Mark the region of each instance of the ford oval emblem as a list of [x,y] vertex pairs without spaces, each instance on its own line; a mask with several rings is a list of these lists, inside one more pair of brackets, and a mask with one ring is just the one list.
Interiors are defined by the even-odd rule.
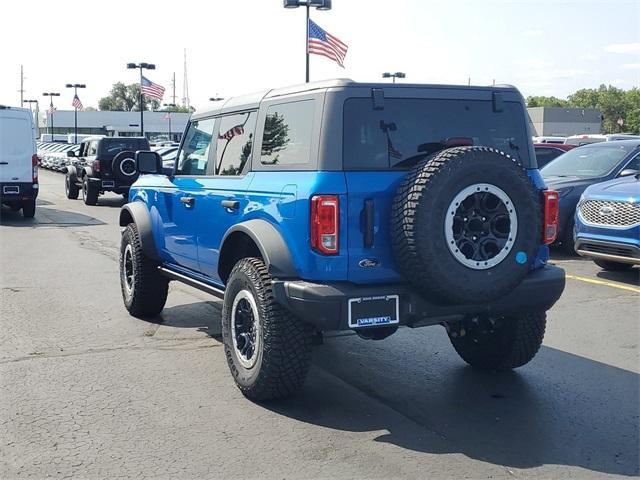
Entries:
[[359,266],[363,268],[373,268],[378,266],[379,262],[375,259],[363,259],[359,262]]
[[615,213],[615,209],[612,207],[608,206],[604,206],[599,209],[599,215],[602,216],[610,216],[614,214]]

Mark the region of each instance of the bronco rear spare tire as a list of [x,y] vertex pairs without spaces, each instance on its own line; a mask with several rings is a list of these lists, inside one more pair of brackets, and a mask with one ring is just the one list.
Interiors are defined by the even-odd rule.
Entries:
[[392,239],[394,251],[399,268],[409,281],[427,297],[437,302],[474,303],[485,303],[507,294],[518,285],[527,274],[541,242],[541,198],[524,169],[517,161],[500,151],[484,147],[456,147],[441,151],[424,159],[412,169],[399,186],[392,209]]
[[112,161],[112,173],[117,179],[126,184],[132,184],[137,180],[139,173],[137,170],[135,160],[135,152],[131,151],[122,151],[115,156]]

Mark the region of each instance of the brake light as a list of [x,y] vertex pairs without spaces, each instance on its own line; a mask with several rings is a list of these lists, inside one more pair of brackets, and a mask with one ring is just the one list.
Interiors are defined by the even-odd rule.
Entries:
[[327,255],[337,255],[339,251],[339,200],[338,196],[332,195],[319,195],[311,197],[311,244],[313,249],[322,254]]
[[37,154],[33,154],[32,157],[32,183],[37,184],[38,182],[38,170],[39,158]]
[[100,172],[100,161],[98,160],[94,160],[92,163],[92,168],[94,172]]
[[552,190],[547,190],[543,192],[544,204],[543,227],[543,242],[546,244],[550,244],[554,242],[557,236],[559,219],[559,196],[557,192]]

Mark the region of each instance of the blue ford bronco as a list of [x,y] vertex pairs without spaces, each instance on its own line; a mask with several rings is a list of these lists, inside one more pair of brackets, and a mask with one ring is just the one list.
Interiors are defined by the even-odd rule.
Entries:
[[120,258],[121,286],[125,306],[133,317],[156,317],[164,307],[170,280],[182,282],[223,299],[222,331],[225,354],[237,386],[249,399],[264,400],[287,396],[302,385],[310,365],[312,344],[326,331],[352,330],[365,339],[383,340],[402,326],[444,325],[457,353],[471,366],[496,370],[516,368],[532,360],[544,336],[547,310],[558,300],[565,286],[564,270],[548,264],[548,246],[557,236],[558,194],[546,189],[537,168],[523,97],[514,87],[366,84],[334,79],[215,102],[212,108],[194,114],[187,125],[173,171],[164,172],[158,155],[148,151],[136,152],[136,170],[141,173],[119,215],[123,229]]

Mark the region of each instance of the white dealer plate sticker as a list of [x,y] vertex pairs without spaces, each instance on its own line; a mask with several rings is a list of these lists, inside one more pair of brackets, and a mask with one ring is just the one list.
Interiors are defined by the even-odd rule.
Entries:
[[6,194],[19,194],[20,190],[20,187],[18,186],[4,186],[3,189],[3,193]]
[[360,328],[381,326],[395,324],[399,323],[399,295],[385,295],[381,296],[364,297],[348,299],[348,323],[350,328]]

